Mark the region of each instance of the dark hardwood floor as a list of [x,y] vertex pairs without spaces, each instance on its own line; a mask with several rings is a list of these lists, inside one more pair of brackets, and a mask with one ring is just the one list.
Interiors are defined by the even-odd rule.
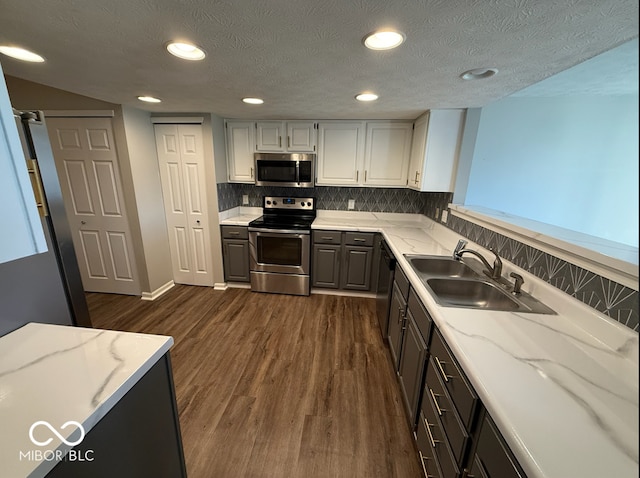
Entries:
[[94,327],[174,336],[175,344],[171,352],[179,415],[189,478],[275,477],[419,477],[421,472],[409,430],[395,376],[375,318],[375,301],[371,299],[322,295],[303,297],[253,293],[245,289],[230,289],[224,292],[202,287],[177,286],[155,301],[149,303],[137,297],[89,293],[87,298]]

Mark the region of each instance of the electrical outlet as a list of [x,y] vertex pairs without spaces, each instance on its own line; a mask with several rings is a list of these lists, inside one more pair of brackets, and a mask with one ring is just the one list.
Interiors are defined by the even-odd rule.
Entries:
[[448,211],[443,209],[441,218],[443,223],[447,223],[448,215]]
[[348,202],[348,210],[352,210],[355,209],[355,200],[353,199],[349,199]]
[[249,205],[249,196],[247,195],[242,195],[242,205]]

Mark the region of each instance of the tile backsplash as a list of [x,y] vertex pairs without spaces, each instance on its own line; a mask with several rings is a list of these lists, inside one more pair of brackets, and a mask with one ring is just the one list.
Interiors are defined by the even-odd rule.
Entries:
[[248,184],[221,183],[217,185],[219,212],[242,205],[242,195],[248,195],[249,203],[244,206],[255,207],[262,207],[262,196],[279,196],[316,197],[316,209],[327,210],[348,210],[348,200],[352,198],[355,202],[355,211],[378,212],[413,213],[422,213],[432,218],[436,219],[436,210],[441,211],[451,201],[452,193],[424,193],[404,188],[383,188],[331,187],[319,186],[311,188],[262,187]]
[[[502,258],[533,274],[559,289],[634,330],[639,331],[639,295],[636,291],[530,246],[463,219],[450,214],[447,223],[443,225],[485,248],[494,247]],[[250,207],[262,207],[262,197],[266,195],[281,196],[307,196],[316,198],[316,208],[324,210],[347,210],[348,200],[355,199],[355,211],[380,212],[419,213],[437,221],[441,219],[441,213],[452,200],[452,193],[422,192],[401,188],[316,187],[307,189],[301,188],[261,187],[248,184],[222,183],[217,185],[219,210],[223,211],[242,205],[242,196],[247,194]]]

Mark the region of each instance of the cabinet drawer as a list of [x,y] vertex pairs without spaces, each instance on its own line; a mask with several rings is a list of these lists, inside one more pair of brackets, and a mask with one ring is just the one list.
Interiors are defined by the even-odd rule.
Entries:
[[[515,458],[503,439],[501,434],[489,416],[485,415],[477,442],[476,457],[476,461],[480,462],[475,466],[489,477],[512,478],[525,478],[525,474],[520,468]],[[481,474],[477,477],[481,478]]]
[[248,228],[243,226],[221,226],[222,232],[222,237],[230,239],[248,239]]
[[349,232],[345,232],[345,239],[344,243],[347,245],[372,246],[374,239],[374,233],[367,233]]
[[340,231],[334,231],[314,230],[313,233],[313,239],[314,243],[319,244],[341,244],[341,240],[342,234]]
[[432,324],[432,320],[425,308],[415,293],[414,289],[410,289],[409,293],[408,304],[410,310],[418,328],[426,344],[430,343],[429,342]]
[[427,401],[427,406],[422,407],[422,423],[426,428],[429,443],[440,467],[441,475],[445,478],[460,478],[460,470],[457,464],[438,416],[433,401],[429,398]]
[[398,286],[400,292],[405,301],[407,300],[409,292],[409,282],[406,276],[400,267],[396,265],[394,277],[394,280]]
[[449,395],[437,374],[433,360],[429,360],[423,398],[422,409],[426,411],[430,407],[435,410],[443,427],[454,455],[457,463],[461,463],[469,441],[469,436],[457,412]]
[[416,439],[419,456],[425,478],[442,478],[442,474],[438,465],[434,457],[434,451],[431,445],[426,427],[426,422],[423,414],[421,411],[416,432]]
[[467,430],[471,429],[476,409],[478,398],[452,354],[446,345],[437,328],[434,328],[430,347],[431,359],[435,370],[439,375],[443,382]]

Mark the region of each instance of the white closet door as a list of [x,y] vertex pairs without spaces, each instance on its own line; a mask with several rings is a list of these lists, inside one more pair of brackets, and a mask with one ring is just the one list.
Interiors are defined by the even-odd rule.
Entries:
[[207,208],[202,130],[201,125],[187,124],[156,124],[155,129],[156,143],[160,168],[164,204],[170,243],[173,276],[176,283],[212,286],[213,282],[210,231]]
[[118,161],[110,118],[48,118],[47,125],[55,162],[62,190],[65,208],[72,232],[74,245],[85,291],[139,295],[140,287],[135,262],[130,230],[125,206]]

